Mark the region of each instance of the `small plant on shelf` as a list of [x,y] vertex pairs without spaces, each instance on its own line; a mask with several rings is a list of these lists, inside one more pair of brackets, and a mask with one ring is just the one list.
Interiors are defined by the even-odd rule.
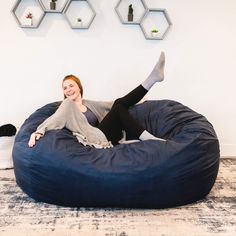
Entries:
[[151,30],[151,33],[152,37],[157,37],[157,35],[159,31],[155,28]]
[[25,17],[25,21],[24,24],[28,26],[32,26],[33,24],[33,14],[30,12],[28,12]]
[[51,0],[50,5],[50,9],[52,10],[56,10],[56,1],[58,0]]

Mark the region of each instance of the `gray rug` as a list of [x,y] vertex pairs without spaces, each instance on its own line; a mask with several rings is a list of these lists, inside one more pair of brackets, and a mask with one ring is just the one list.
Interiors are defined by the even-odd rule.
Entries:
[[0,236],[13,235],[19,236],[36,235],[44,236],[48,235],[67,236],[75,235],[112,236],[168,236],[166,235],[177,236],[187,235],[190,236],[197,236],[201,235],[205,236],[222,235],[226,236],[236,235],[236,158],[228,159],[221,159],[220,171],[213,189],[206,199],[204,199],[194,204],[170,209],[156,210],[118,209],[107,209],[67,208],[36,202],[23,193],[20,188],[16,185],[14,177],[0,177]]

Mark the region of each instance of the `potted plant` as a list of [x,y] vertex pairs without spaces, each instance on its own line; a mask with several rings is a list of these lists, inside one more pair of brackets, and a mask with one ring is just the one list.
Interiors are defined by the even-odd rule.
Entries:
[[30,12],[26,14],[28,15],[25,16],[25,23],[24,21],[25,25],[30,26],[34,25],[33,24],[33,14]]
[[157,37],[158,32],[159,31],[155,28],[151,30],[151,33],[152,37]]
[[56,10],[56,1],[58,0],[51,0],[50,5],[50,9],[52,10]]
[[82,19],[81,18],[77,18],[77,23],[79,27],[82,27]]

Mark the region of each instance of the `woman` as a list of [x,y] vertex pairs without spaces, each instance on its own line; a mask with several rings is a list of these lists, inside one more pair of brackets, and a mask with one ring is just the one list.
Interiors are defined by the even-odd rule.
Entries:
[[62,84],[65,99],[54,114],[47,119],[37,128],[36,132],[32,133],[28,143],[29,147],[33,147],[40,138],[42,138],[46,131],[56,129],[68,128],[76,137],[80,143],[98,148],[109,148],[119,143],[122,138],[123,130],[128,133],[133,137],[140,140],[156,139],[157,140],[165,141],[165,140],[155,137],[142,127],[129,113],[128,109],[140,101],[156,82],[161,82],[164,78],[165,55],[162,51],[158,62],[146,80],[140,85],[125,96],[118,99],[113,103],[111,102],[100,102],[82,99],[83,95],[83,88],[79,79],[73,75],[69,75],[64,78]]

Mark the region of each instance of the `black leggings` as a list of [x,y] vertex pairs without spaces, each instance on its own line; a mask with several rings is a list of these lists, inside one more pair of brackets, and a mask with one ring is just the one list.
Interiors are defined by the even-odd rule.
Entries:
[[130,115],[129,110],[128,112],[129,107],[134,105],[142,99],[148,91],[141,85],[139,85],[139,86],[123,97],[116,99],[110,111],[104,118],[98,126],[98,127],[106,136],[108,140],[112,142],[113,145],[117,144],[118,142],[122,137],[122,130],[124,130],[135,139],[138,139],[142,133],[145,129]]

